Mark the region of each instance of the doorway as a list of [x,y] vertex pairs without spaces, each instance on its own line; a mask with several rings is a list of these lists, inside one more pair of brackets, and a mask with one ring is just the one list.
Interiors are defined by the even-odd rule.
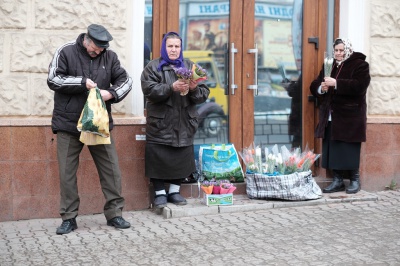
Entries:
[[[199,110],[204,111],[203,121],[196,137],[196,144],[213,143],[234,143],[238,151],[252,144],[268,147],[275,144],[284,145],[290,148],[307,146],[318,153],[320,148],[318,141],[314,140],[314,129],[317,121],[315,104],[309,93],[308,86],[320,70],[323,54],[318,48],[326,46],[326,23],[327,9],[325,1],[311,0],[307,1],[301,0],[233,0],[227,1],[209,0],[205,1],[192,0],[153,1],[152,47],[160,47],[163,32],[178,31],[182,36],[185,56],[210,71],[208,82],[211,92],[207,108],[199,106]],[[159,48],[152,50],[153,58],[159,56]]]

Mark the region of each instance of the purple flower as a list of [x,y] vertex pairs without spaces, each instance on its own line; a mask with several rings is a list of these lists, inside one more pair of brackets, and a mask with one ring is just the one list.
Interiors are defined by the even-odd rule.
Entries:
[[192,78],[192,71],[188,69],[185,67],[181,67],[179,68],[174,68],[175,73],[178,77],[178,78],[186,80],[188,80]]

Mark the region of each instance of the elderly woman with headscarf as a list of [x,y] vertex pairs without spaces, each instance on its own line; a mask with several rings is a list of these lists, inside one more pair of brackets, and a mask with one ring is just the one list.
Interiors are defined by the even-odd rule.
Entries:
[[[163,38],[160,58],[150,61],[144,69],[141,76],[141,84],[143,93],[146,99],[146,109],[147,113],[145,159],[145,174],[152,182],[155,193],[154,208],[164,208],[168,202],[178,205],[183,205],[187,203],[185,199],[180,193],[180,186],[183,179],[191,175],[196,169],[193,143],[195,134],[198,128],[198,114],[196,105],[206,101],[210,92],[208,87],[204,84],[199,84],[195,81],[184,80],[178,77],[175,71],[177,69],[192,69],[193,62],[183,58],[182,49],[182,40],[178,33],[168,32]],[[170,183],[167,195],[165,187],[165,182]]]
[[[344,191],[349,194],[357,193],[361,188],[359,170],[361,143],[366,141],[366,111],[367,107],[366,100],[366,94],[370,81],[369,64],[365,61],[366,56],[359,52],[354,52],[351,44],[349,40],[339,38],[334,41],[333,47],[334,57],[332,70],[329,76],[325,76],[323,67],[319,75],[310,85],[310,90],[313,95],[318,98],[319,105],[319,122],[315,131],[315,138],[323,138],[322,157],[322,167],[326,169],[331,169],[333,174],[333,182],[322,191],[328,193]],[[349,177],[350,183],[346,190],[343,180],[344,177]]]

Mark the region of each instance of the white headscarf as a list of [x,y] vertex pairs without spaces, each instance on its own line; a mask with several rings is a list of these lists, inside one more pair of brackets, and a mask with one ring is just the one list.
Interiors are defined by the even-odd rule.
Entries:
[[333,48],[337,45],[341,43],[345,44],[344,45],[344,55],[343,60],[339,61],[336,61],[336,62],[338,66],[341,64],[351,56],[353,52],[353,48],[351,43],[349,39],[336,38],[333,44]]

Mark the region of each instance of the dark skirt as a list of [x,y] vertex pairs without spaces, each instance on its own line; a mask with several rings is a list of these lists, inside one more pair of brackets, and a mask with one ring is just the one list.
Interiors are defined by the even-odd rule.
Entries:
[[191,175],[196,169],[195,164],[194,149],[193,145],[185,147],[175,147],[150,143],[147,143],[145,150],[145,173],[146,177],[151,178],[167,180],[176,179],[183,179]]
[[325,130],[325,138],[323,139],[322,156],[322,167],[326,169],[343,170],[354,170],[359,169],[360,161],[361,142],[354,142],[352,143],[334,140],[331,140],[331,124],[332,123],[328,122],[328,126]]

